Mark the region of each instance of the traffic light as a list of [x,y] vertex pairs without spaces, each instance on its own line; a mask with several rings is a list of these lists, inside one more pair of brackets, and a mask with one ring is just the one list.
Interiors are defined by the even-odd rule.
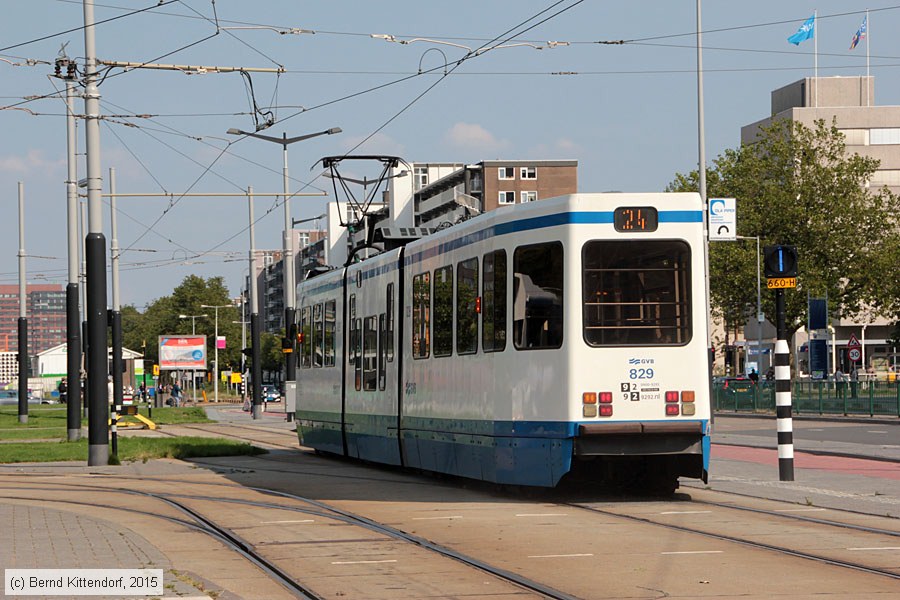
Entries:
[[251,346],[246,348],[241,349],[241,353],[248,357],[252,357],[252,350]]
[[798,271],[798,258],[795,246],[787,245],[773,245],[764,247],[764,273],[767,278],[790,278],[797,277]]
[[284,353],[289,353],[293,352],[292,338],[288,337],[284,337],[281,339],[282,351]]

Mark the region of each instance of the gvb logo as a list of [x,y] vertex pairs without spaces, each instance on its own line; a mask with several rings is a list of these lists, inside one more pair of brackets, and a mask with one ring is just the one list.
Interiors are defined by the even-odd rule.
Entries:
[[655,360],[651,358],[628,358],[628,365],[641,365],[654,364]]

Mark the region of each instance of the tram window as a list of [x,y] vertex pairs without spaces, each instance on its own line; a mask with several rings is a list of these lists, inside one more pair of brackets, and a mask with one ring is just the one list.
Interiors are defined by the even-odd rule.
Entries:
[[363,319],[363,367],[362,372],[363,390],[368,391],[375,391],[377,383],[378,332],[376,316],[370,316]]
[[497,250],[485,255],[483,259],[482,308],[482,347],[485,352],[495,352],[504,351],[506,344],[506,283],[507,259],[505,250]]
[[302,334],[302,341],[300,351],[300,364],[301,368],[311,368],[311,351],[312,347],[311,330],[311,310],[309,306],[304,306],[301,310],[300,330]]
[[434,275],[434,357],[441,357],[452,355],[453,333],[453,273],[452,266],[447,266],[435,270]]
[[386,299],[387,304],[386,317],[386,327],[384,341],[386,360],[393,363],[394,355],[394,283],[387,284]]
[[324,336],[325,353],[324,356],[324,364],[327,368],[335,366],[335,334],[336,312],[336,301],[332,300],[325,303],[324,327],[325,327]]
[[457,270],[456,333],[457,339],[456,348],[458,354],[471,354],[477,351],[478,324],[476,309],[476,301],[478,294],[478,258],[473,258],[457,263]]
[[384,391],[386,388],[386,342],[387,335],[386,328],[386,317],[384,312],[379,315],[379,327],[378,329],[380,342],[379,346],[378,361],[378,374],[379,390]]
[[513,328],[514,346],[518,349],[535,349],[558,348],[562,345],[563,337],[563,246],[557,242],[518,247],[514,252],[513,302]]
[[690,268],[691,253],[688,244],[682,241],[668,240],[649,241],[643,240],[639,242],[593,241],[586,243],[583,249],[583,295],[584,336],[586,342],[593,346],[682,345],[690,341],[692,333],[691,321]]
[[412,328],[412,353],[414,358],[428,358],[430,351],[430,273],[426,272],[413,277]]
[[313,307],[312,339],[312,359],[313,367],[323,367],[324,343],[323,304],[319,303]]

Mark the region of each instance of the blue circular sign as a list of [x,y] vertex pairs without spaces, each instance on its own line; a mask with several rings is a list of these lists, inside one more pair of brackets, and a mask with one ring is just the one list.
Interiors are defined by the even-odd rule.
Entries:
[[192,357],[194,360],[198,360],[198,361],[202,359],[203,355],[202,351],[198,350],[194,350],[192,353]]

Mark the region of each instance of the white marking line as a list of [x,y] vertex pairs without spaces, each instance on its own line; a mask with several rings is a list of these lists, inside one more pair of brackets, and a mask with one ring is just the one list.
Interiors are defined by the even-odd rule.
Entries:
[[462,516],[440,516],[438,517],[417,517],[411,520],[443,520],[462,519]]
[[391,559],[389,560],[379,560],[357,561],[332,561],[331,564],[334,565],[343,565],[366,564],[396,563],[398,560]]
[[871,431],[867,431],[867,433],[880,434],[885,434],[889,433],[888,431],[880,430],[869,430]]
[[671,555],[692,554],[705,554],[722,553],[725,551],[717,550],[711,550],[707,551],[680,551],[662,552],[661,555]]
[[820,508],[799,508],[795,509],[777,509],[772,512],[820,512],[825,511],[828,509]]
[[824,431],[824,429],[818,428],[809,428],[811,429],[807,429],[807,431],[822,432]]
[[515,514],[515,517],[547,517],[564,516],[568,515],[564,513],[522,513],[520,514]]
[[700,511],[665,511],[658,514],[664,515],[683,514],[707,514],[713,512],[708,510],[704,510]]
[[579,557],[591,557],[595,555],[590,553],[586,553],[584,554],[566,554],[544,555],[529,555],[528,558],[556,558]]
[[851,551],[869,551],[890,550],[900,550],[900,547],[852,547],[847,549]]
[[268,521],[264,521],[260,524],[282,524],[305,523],[311,523],[315,521],[311,519],[307,519],[305,520],[288,520]]

